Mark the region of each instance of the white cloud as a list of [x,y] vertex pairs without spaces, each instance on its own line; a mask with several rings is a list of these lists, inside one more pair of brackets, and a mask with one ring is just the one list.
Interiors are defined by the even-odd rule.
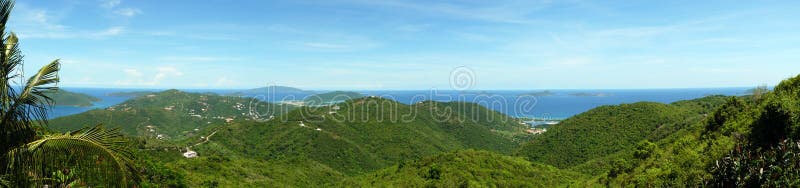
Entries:
[[348,0],[350,3],[394,8],[405,9],[415,11],[422,13],[433,14],[437,16],[446,16],[459,19],[477,20],[482,21],[502,23],[522,24],[535,23],[535,21],[528,18],[529,14],[551,6],[551,1],[484,1],[492,3],[482,3],[482,1],[473,2],[471,6],[464,5],[465,3],[460,4],[452,3],[433,3],[435,2],[422,3],[394,0],[375,1],[369,0]]
[[122,3],[121,0],[105,0],[101,2],[100,6],[114,13],[115,14],[126,17],[132,17],[136,15],[143,13],[140,9],[128,7],[120,7],[118,6]]
[[124,32],[124,27],[118,26],[114,26],[116,27],[112,27],[105,30],[93,33],[92,34],[91,36],[96,37],[102,37],[115,36],[120,34]]
[[344,52],[373,49],[380,46],[380,44],[370,39],[361,37],[352,37],[351,39],[346,41],[338,39],[331,39],[331,41],[325,39],[321,41],[297,42],[293,43],[297,47],[303,50],[319,51],[332,52]]
[[177,68],[173,67],[165,66],[167,67],[158,67],[157,69],[157,73],[153,79],[156,84],[165,78],[173,76],[177,77],[178,76],[182,76],[183,74],[183,72],[179,71]]
[[115,26],[101,30],[93,30],[77,29],[60,24],[59,21],[63,19],[63,14],[54,14],[45,9],[33,8],[21,3],[16,5],[14,12],[14,19],[10,19],[10,25],[18,34],[20,38],[26,39],[35,38],[58,39],[83,38],[93,38],[95,39],[118,35],[123,33],[125,29],[121,26]]
[[142,72],[137,69],[124,69],[122,70],[127,77],[123,80],[119,80],[115,82],[115,85],[122,86],[156,86],[160,84],[165,80],[169,78],[175,77],[179,77],[184,75],[184,73],[175,67],[169,66],[161,66],[151,70],[152,79],[146,79],[146,74]]
[[242,59],[243,58],[231,57],[225,57],[203,56],[163,56],[165,57],[161,57],[157,58],[158,61],[167,62],[215,62],[236,61],[241,61]]
[[304,43],[300,43],[304,46],[312,48],[329,49],[346,49],[351,47],[346,45],[328,43],[320,42],[306,42]]
[[134,8],[123,8],[121,9],[115,10],[114,13],[116,13],[116,14],[128,17],[131,17],[142,13],[142,11],[138,9]]
[[134,77],[139,77],[143,76],[143,73],[142,73],[136,69],[124,69],[123,71],[127,76]]
[[231,86],[235,84],[236,82],[228,77],[226,76],[222,76],[217,79],[215,83],[216,86]]
[[121,3],[121,0],[106,0],[102,1],[100,6],[106,8],[110,9],[115,7]]

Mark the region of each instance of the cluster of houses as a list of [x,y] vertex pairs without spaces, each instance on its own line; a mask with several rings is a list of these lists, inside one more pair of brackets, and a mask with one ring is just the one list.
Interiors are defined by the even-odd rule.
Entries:
[[532,129],[527,129],[526,132],[532,134],[541,134],[546,132],[548,130],[545,128],[530,128]]
[[120,105],[111,106],[106,108],[106,110],[111,111],[122,110],[120,111],[126,112],[132,110],[132,108],[127,106],[127,104],[118,104]]

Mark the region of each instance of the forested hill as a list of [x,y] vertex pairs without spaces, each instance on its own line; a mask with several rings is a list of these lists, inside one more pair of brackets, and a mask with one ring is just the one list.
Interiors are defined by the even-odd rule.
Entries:
[[94,102],[97,102],[101,100],[100,98],[94,97],[86,94],[67,91],[62,89],[59,89],[54,91],[46,93],[46,95],[55,101],[55,105],[62,106],[77,106],[81,107],[92,106]]
[[641,102],[629,104],[602,106],[577,115],[563,121],[559,124],[550,127],[546,133],[538,137],[519,149],[519,154],[533,161],[537,161],[563,168],[569,168],[591,160],[633,148],[636,143],[646,139],[660,139],[691,124],[701,121],[704,117],[706,112],[720,105],[725,101],[726,97],[722,96],[710,96],[704,98],[667,104],[650,102]]
[[231,121],[265,119],[272,113],[277,114],[290,110],[292,106],[282,106],[246,98],[219,95],[210,93],[189,93],[176,90],[166,90],[166,91],[140,96],[107,108],[91,110],[80,114],[56,118],[50,121],[50,127],[57,130],[65,131],[98,124],[104,124],[109,127],[121,128],[122,132],[130,136],[160,137],[164,139],[171,139],[175,140],[194,135],[198,131],[207,127],[226,123]]
[[474,111],[484,112],[489,110],[478,105],[455,105],[451,108],[447,103],[437,103],[435,108],[425,105],[408,106],[391,100],[376,98],[360,98],[341,103],[338,110],[333,110],[334,107],[314,108],[306,107],[289,112],[274,120],[262,123],[240,123],[221,128],[217,134],[218,138],[215,142],[223,144],[228,148],[255,155],[264,158],[281,158],[302,157],[317,161],[346,174],[362,173],[378,169],[397,162],[436,154],[440,152],[459,149],[472,148],[508,153],[519,144],[513,140],[515,134],[524,134],[525,126],[519,124],[511,118],[501,114],[492,121],[474,121],[456,114],[446,118],[432,117],[433,113],[446,108],[458,112]]

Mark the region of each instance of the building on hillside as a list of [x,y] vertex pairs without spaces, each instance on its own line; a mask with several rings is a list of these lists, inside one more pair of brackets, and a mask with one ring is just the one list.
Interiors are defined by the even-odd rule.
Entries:
[[187,146],[187,151],[183,153],[183,156],[186,158],[194,158],[198,156],[197,152],[193,151],[189,148]]
[[340,108],[339,106],[335,105],[330,108],[328,113],[331,115],[336,114],[337,112]]
[[530,129],[527,129],[526,132],[532,134],[541,134],[546,132],[548,130],[545,128],[534,128]]

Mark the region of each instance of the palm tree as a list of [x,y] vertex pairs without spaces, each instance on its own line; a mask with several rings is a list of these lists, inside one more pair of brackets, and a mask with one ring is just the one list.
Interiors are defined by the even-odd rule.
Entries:
[[82,181],[122,186],[127,186],[132,179],[137,177],[133,169],[132,156],[125,138],[116,130],[106,129],[99,125],[71,132],[58,134],[46,134],[47,116],[53,101],[47,94],[58,89],[57,84],[59,80],[58,72],[60,68],[59,60],[55,60],[41,68],[25,81],[22,69],[23,61],[18,45],[18,37],[13,33],[5,33],[6,24],[14,4],[13,0],[0,0],[0,57],[0,186],[25,187],[35,185],[53,185],[66,174],[75,175],[68,184]]

